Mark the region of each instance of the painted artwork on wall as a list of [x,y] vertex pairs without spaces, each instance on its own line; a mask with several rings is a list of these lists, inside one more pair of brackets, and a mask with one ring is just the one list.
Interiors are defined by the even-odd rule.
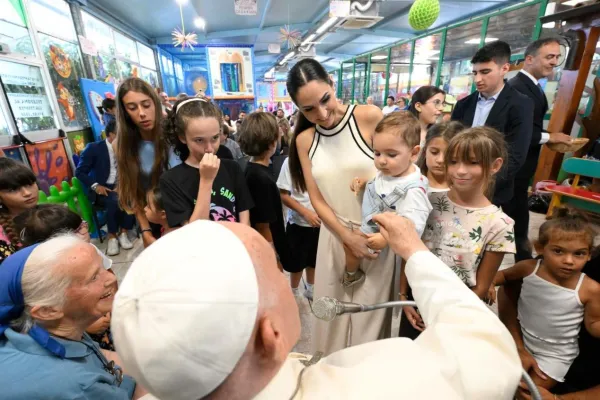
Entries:
[[102,140],[103,136],[104,127],[98,107],[100,107],[104,98],[112,95],[113,99],[116,93],[114,84],[101,82],[87,79],[81,79],[80,84],[82,92],[84,95],[85,107],[87,111],[95,140]]
[[209,63],[210,79],[213,94],[215,99],[222,99],[234,97],[254,97],[255,93],[252,58],[253,58],[252,48],[224,47],[207,47],[206,50]]
[[49,195],[49,187],[53,185],[59,185],[63,181],[69,181],[73,176],[62,137],[61,139],[54,139],[37,143],[24,145],[33,171],[37,178],[40,189]]
[[67,133],[67,137],[73,154],[78,156],[82,153],[85,148],[87,144],[94,141],[94,136],[91,129],[87,128],[82,130],[76,131],[72,131]]
[[20,162],[24,162],[21,151],[20,150],[22,146],[12,146],[10,147],[2,148],[3,153],[4,152],[5,156],[12,159]]

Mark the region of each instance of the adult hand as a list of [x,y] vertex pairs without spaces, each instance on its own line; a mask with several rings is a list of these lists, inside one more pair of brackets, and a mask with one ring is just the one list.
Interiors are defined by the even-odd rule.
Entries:
[[392,250],[403,259],[408,260],[416,251],[428,251],[428,248],[424,245],[416,231],[413,222],[405,218],[389,212],[373,216],[373,220],[380,226],[380,232],[384,237]]
[[110,313],[107,313],[92,324],[86,329],[86,332],[90,334],[101,334],[107,331],[110,326],[110,320],[111,322]]
[[112,190],[107,188],[107,187],[101,185],[97,185],[95,189],[95,191],[98,195],[107,196],[110,194],[108,193],[112,191]]
[[410,306],[404,306],[403,311],[411,325],[417,330],[421,332],[425,330],[425,325],[420,314],[416,311],[414,307]]
[[[531,400],[533,399],[529,390],[526,384],[522,381],[519,386],[517,394],[517,399],[522,400]],[[542,400],[556,400],[557,398],[551,393],[546,389],[538,385],[537,388],[540,393]]]
[[218,172],[220,164],[219,158],[215,154],[209,153],[205,153],[199,165],[200,179],[206,182],[213,182]]
[[539,376],[541,379],[546,380],[547,379],[546,375],[542,372],[537,363],[534,357],[524,348],[518,349],[518,353],[522,363],[523,368],[528,374],[532,369],[535,374]]
[[368,247],[367,238],[363,235],[354,231],[349,231],[347,235],[343,239],[344,246],[357,258],[362,259],[364,258],[369,259],[373,259],[377,258],[378,254],[374,254],[370,252]]
[[565,134],[561,132],[558,132],[554,133],[550,133],[548,143],[556,143],[554,144],[563,143],[567,144],[571,143],[572,139],[570,136]]
[[311,226],[316,228],[321,226],[321,220],[316,212],[307,209],[303,216],[303,217]]

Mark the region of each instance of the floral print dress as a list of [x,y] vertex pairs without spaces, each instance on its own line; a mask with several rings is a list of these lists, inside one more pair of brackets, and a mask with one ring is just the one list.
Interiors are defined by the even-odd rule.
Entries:
[[468,208],[454,204],[448,197],[448,192],[430,193],[430,199],[433,209],[428,219],[423,236],[423,241],[431,251],[455,272],[467,286],[472,287],[476,285],[476,276],[478,267],[486,251],[508,253],[516,253],[514,234],[514,221],[500,210],[501,209],[493,205],[482,208]]
[[9,256],[17,251],[17,250],[11,242],[11,241],[6,234],[2,226],[0,224],[0,264]]

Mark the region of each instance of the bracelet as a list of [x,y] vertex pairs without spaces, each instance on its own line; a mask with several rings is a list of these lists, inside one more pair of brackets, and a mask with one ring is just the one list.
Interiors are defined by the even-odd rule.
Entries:
[[150,228],[146,228],[148,229],[142,229],[141,232],[142,234],[146,232],[152,232],[152,229]]
[[408,300],[408,298],[407,294],[401,293],[400,292],[399,297],[406,297]]

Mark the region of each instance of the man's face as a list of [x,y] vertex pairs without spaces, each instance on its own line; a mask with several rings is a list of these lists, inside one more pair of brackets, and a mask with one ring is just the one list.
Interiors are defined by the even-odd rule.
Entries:
[[509,68],[509,64],[499,65],[492,61],[488,61],[490,62],[475,63],[472,69],[475,83],[477,89],[483,96],[488,97],[496,94],[503,84],[503,79]]
[[283,110],[277,110],[277,116],[278,118],[282,118],[284,117],[284,113]]
[[60,273],[64,273],[71,277],[71,284],[66,291],[66,302],[63,308],[64,317],[73,320],[89,320],[93,321],[111,311],[116,289],[116,276],[105,269],[101,257],[92,244],[85,243],[75,247],[65,256],[65,265]]
[[393,104],[393,100],[392,98],[388,98],[386,102],[387,106],[391,107]]
[[529,72],[537,79],[550,77],[553,75],[554,69],[561,61],[560,45],[555,42],[544,45],[540,48],[535,56],[527,56],[526,62],[528,65]]
[[246,114],[245,112],[241,112],[240,111],[238,120],[243,121],[244,117],[245,119]]

